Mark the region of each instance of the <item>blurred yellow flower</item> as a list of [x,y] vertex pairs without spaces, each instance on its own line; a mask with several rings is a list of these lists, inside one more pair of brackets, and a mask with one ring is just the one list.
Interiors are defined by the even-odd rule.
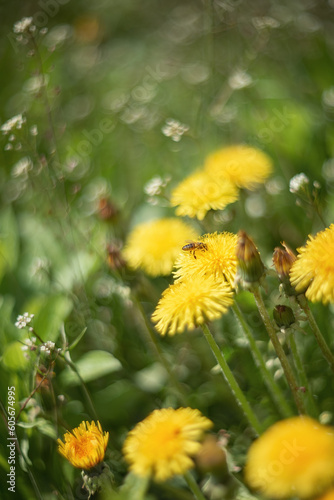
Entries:
[[192,458],[201,448],[200,441],[204,432],[212,426],[212,422],[201,414],[198,410],[187,408],[175,409],[169,408],[153,411],[147,418],[138,424],[128,435],[124,444],[123,450],[125,458],[130,465],[130,469],[139,476],[149,476],[158,481],[164,481],[175,475],[183,474],[194,466]]
[[163,293],[151,318],[156,325],[157,330],[161,335],[170,334],[181,333],[187,328],[191,330],[206,321],[218,319],[227,309],[233,302],[233,293],[228,283],[216,280],[212,275],[204,276],[199,274],[193,276],[187,280],[172,284]]
[[204,276],[212,275],[219,280],[225,280],[233,287],[235,279],[237,267],[236,248],[238,238],[237,235],[228,232],[206,234],[198,239],[205,245],[204,249],[196,251],[194,254],[190,252],[182,252],[178,257],[175,263],[176,270],[173,274],[176,281],[187,279],[191,276],[197,274]]
[[301,293],[305,292],[306,297],[313,302],[317,302],[321,301],[325,304],[329,302],[334,303],[334,225],[333,223],[330,227],[320,232],[314,237],[310,236],[307,245],[298,249],[299,254],[296,261],[293,264],[290,271],[290,283],[295,287],[296,291]]
[[174,218],[163,218],[140,224],[133,229],[128,238],[123,254],[130,267],[135,269],[140,268],[151,276],[166,275],[171,273],[174,263],[182,248],[187,240],[196,239],[198,233],[190,226],[181,220]]
[[322,425],[312,418],[301,416],[287,419],[276,423],[261,435],[252,445],[249,450],[245,471],[246,480],[250,487],[272,498],[279,499],[294,496],[302,499],[319,494],[332,484],[334,477],[334,429]]
[[330,489],[330,490],[326,492],[323,496],[317,498],[316,500],[334,500],[334,489]]
[[245,188],[251,190],[255,189],[258,184],[264,183],[267,178],[272,172],[272,160],[263,152],[255,148],[244,145],[236,145],[223,148],[214,152],[208,156],[205,162],[205,168],[208,173],[218,180],[226,178],[240,188]]
[[92,421],[91,423],[83,421],[78,427],[69,432],[67,432],[64,436],[65,443],[60,439],[57,440],[59,446],[58,450],[74,467],[87,470],[95,466],[104,459],[109,437],[109,433],[103,432],[100,423],[97,421],[97,425]]
[[238,196],[238,188],[227,179],[217,179],[204,170],[199,170],[185,179],[172,191],[171,198],[171,206],[177,206],[176,215],[181,216],[187,216],[203,220],[206,214],[210,210],[222,210],[229,204],[237,200]]

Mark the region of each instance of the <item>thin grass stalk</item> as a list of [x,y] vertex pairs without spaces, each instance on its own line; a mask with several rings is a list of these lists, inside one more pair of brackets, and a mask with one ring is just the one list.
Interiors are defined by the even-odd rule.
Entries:
[[227,363],[223,354],[217,344],[210,330],[206,324],[201,325],[201,326],[206,339],[222,371],[223,375],[231,390],[237,402],[243,411],[254,431],[259,435],[263,430],[262,426],[259,421],[257,417],[253,411],[245,396],[239,386],[234,376]]
[[156,333],[153,329],[151,324],[143,308],[141,303],[137,297],[133,294],[131,297],[140,312],[143,319],[151,341],[154,349],[154,351],[160,361],[168,374],[172,385],[178,393],[178,397],[181,403],[185,406],[187,406],[186,398],[183,390],[180,383],[171,369],[169,364],[165,358],[156,337]]
[[288,417],[293,414],[292,410],[285,397],[270,371],[267,369],[265,361],[258,347],[250,329],[237,302],[234,302],[232,309],[248,341],[250,348],[250,350],[256,365],[259,369],[270,394],[283,417]]
[[295,337],[293,332],[289,335],[288,340],[292,354],[294,359],[297,372],[301,385],[305,388],[306,394],[308,398],[308,408],[309,406],[311,416],[318,418],[319,412],[317,408],[310,388],[305,370],[297,348]]
[[206,499],[198,485],[193,476],[188,470],[184,475],[185,480],[187,483],[189,488],[192,492],[196,500],[206,500]]
[[305,313],[312,331],[321,350],[324,357],[328,363],[334,374],[334,356],[329,347],[319,328],[311,310],[310,310],[307,299],[304,295],[300,295],[296,298],[300,306]]
[[287,357],[279,340],[276,332],[271,321],[263,300],[260,290],[258,286],[254,286],[250,289],[253,294],[260,314],[276,353],[280,361],[287,381],[290,388],[299,414],[306,414],[306,410],[297,380]]

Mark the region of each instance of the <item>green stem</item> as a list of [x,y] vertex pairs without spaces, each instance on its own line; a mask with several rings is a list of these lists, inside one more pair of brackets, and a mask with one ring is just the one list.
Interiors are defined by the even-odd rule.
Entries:
[[198,485],[193,476],[188,470],[184,475],[184,477],[187,483],[189,488],[192,492],[196,500],[206,500],[206,499]]
[[250,289],[253,294],[260,314],[276,353],[280,361],[289,386],[292,392],[295,403],[299,414],[304,414],[306,413],[303,400],[299,388],[297,381],[287,357],[279,340],[276,332],[271,321],[258,286],[254,286]]
[[186,398],[183,390],[178,380],[175,375],[171,369],[169,364],[165,358],[163,353],[157,340],[156,332],[154,331],[150,322],[143,308],[141,303],[137,297],[133,293],[131,297],[141,314],[143,319],[155,352],[160,361],[168,374],[171,382],[173,386],[177,391],[180,402],[185,406],[187,406]]
[[292,411],[283,394],[271,373],[267,368],[263,357],[258,347],[250,329],[237,302],[235,301],[232,307],[234,313],[241,326],[242,329],[249,343],[251,353],[255,362],[260,371],[264,381],[272,397],[283,417],[288,417],[292,415]]
[[332,371],[334,372],[334,356],[327,344],[325,339],[322,334],[310,309],[306,297],[303,295],[299,295],[297,298],[298,303],[303,310],[307,316],[307,318],[313,333],[320,348],[324,357],[327,361]]
[[223,354],[219,348],[211,332],[206,324],[201,325],[207,341],[221,369],[225,379],[234,395],[237,402],[244,412],[249,422],[258,435],[262,433],[262,427],[258,419],[251,408],[246,398],[240,388],[234,376],[227,363]]
[[80,381],[82,389],[85,394],[87,400],[89,404],[94,420],[98,420],[98,416],[88,390],[85,383],[80,374],[76,366],[75,365],[69,357],[69,351],[67,351],[62,355],[61,356],[63,360],[64,358],[65,363],[75,372]]
[[313,417],[317,418],[319,414],[311,391],[303,364],[298,352],[297,345],[293,331],[289,336],[289,343],[291,350],[295,363],[300,382],[305,389],[307,394],[309,403],[310,413]]

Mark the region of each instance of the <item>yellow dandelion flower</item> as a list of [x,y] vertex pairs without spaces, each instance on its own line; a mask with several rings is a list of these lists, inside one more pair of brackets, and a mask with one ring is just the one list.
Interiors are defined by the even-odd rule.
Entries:
[[104,459],[105,453],[107,447],[109,436],[108,432],[103,432],[100,423],[97,421],[97,425],[92,421],[91,423],[83,421],[78,427],[69,432],[67,432],[64,436],[65,443],[60,439],[57,440],[59,446],[58,450],[74,467],[87,470],[95,466]]
[[139,476],[149,476],[158,481],[164,481],[176,475],[183,474],[195,466],[192,458],[201,448],[200,441],[205,430],[209,429],[214,424],[195,409],[187,408],[171,409],[154,410],[148,417],[137,425],[128,435],[125,441],[123,449],[125,458],[130,465],[130,469]]
[[174,218],[162,218],[137,225],[129,236],[123,254],[130,267],[135,269],[140,268],[151,276],[166,275],[171,273],[174,263],[186,240],[196,239],[198,233],[190,226],[181,220]]
[[333,258],[334,250],[334,223],[330,227],[320,232],[314,237],[310,236],[307,245],[298,249],[299,254],[296,261],[292,265],[290,273],[290,283],[295,287],[296,291],[302,293],[306,290],[305,294],[308,299],[313,302],[321,301],[325,304],[329,302],[334,303],[334,262]]
[[316,499],[317,500],[334,500],[334,489],[330,489],[332,490],[327,491],[324,495]]
[[237,200],[238,196],[238,190],[235,184],[233,184],[227,179],[216,179],[204,170],[199,170],[185,179],[172,191],[171,198],[171,206],[177,206],[176,215],[181,216],[187,216],[203,220],[206,214],[210,210],[222,210],[229,204]]
[[259,184],[264,183],[267,178],[272,172],[272,160],[263,152],[255,148],[244,145],[234,145],[216,151],[208,156],[205,162],[205,168],[207,172],[217,179],[226,178],[239,187],[251,190],[255,188]]
[[212,275],[219,280],[223,279],[229,283],[232,288],[235,280],[237,266],[236,251],[236,247],[238,239],[237,235],[228,232],[207,234],[198,239],[203,243],[204,248],[194,252],[182,252],[177,259],[175,263],[176,271],[173,273],[176,281],[182,280],[196,274],[204,276]]
[[233,293],[230,287],[227,283],[216,280],[212,275],[208,276],[194,275],[190,279],[170,285],[163,293],[151,318],[156,325],[157,330],[161,335],[170,334],[181,333],[187,328],[191,330],[208,320],[214,320],[219,318],[233,302],[232,298]]
[[261,435],[252,445],[249,450],[245,473],[246,480],[249,486],[269,497],[280,499],[290,497],[306,498],[320,493],[332,484],[334,477],[334,429],[322,425],[312,418],[303,416],[301,417],[293,417],[276,423]]

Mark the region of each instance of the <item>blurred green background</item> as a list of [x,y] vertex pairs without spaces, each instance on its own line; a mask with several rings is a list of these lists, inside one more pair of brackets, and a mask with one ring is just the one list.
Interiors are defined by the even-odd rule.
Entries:
[[[334,1],[291,1],[151,0],[66,0],[13,1],[0,4],[1,33],[0,56],[1,91],[0,98],[0,123],[23,112],[28,120],[8,149],[8,137],[3,136],[0,151],[1,199],[0,222],[0,290],[1,400],[6,407],[7,387],[15,384],[17,401],[25,401],[34,386],[34,359],[25,359],[20,344],[28,335],[14,326],[17,316],[25,311],[35,314],[34,327],[42,339],[62,343],[62,324],[70,344],[85,330],[84,335],[72,352],[72,360],[82,369],[99,421],[111,435],[107,458],[119,483],[127,470],[119,452],[127,431],[156,407],[188,405],[197,408],[214,421],[216,430],[227,429],[231,435],[231,450],[236,463],[242,467],[250,438],[239,410],[218,372],[211,372],[214,361],[199,331],[157,341],[182,387],[183,399],[174,389],[148,335],[142,316],[129,294],[135,291],[147,316],[151,315],[162,291],[173,281],[171,277],[151,279],[130,271],[115,272],[107,265],[107,244],[116,238],[122,245],[132,227],[143,220],[175,213],[168,205],[149,205],[143,186],[154,176],[170,176],[172,187],[201,164],[208,153],[227,144],[244,143],[264,150],[274,161],[274,173],[265,186],[254,192],[243,192],[240,201],[206,219],[210,230],[237,232],[242,227],[252,236],[269,268],[273,249],[283,240],[293,249],[304,244],[308,235],[324,228],[313,206],[296,203],[296,195],[289,192],[289,180],[303,171],[315,185],[319,206],[326,226],[333,222],[334,149]],[[57,359],[51,389],[33,394],[34,402],[21,413],[24,426],[17,429],[24,461],[17,456],[17,499],[37,499],[29,473],[33,475],[44,500],[85,498],[78,472],[57,454],[55,439],[69,429],[95,417],[76,376]],[[231,313],[214,325],[216,336],[238,380],[259,416],[269,424],[279,418]],[[334,412],[333,385],[311,335],[297,338],[321,412]],[[14,38],[12,25],[24,16],[33,16],[38,32],[45,27],[48,33],[38,35],[38,53]],[[248,293],[241,293],[240,302],[262,348],[267,350],[267,338]],[[333,323],[332,309],[318,304],[313,310],[326,338],[330,340]],[[161,132],[170,117],[190,127],[178,143]],[[0,483],[5,484],[8,471],[6,441],[0,440]],[[110,199],[118,215],[106,221],[99,210],[100,199]],[[272,308],[279,294],[275,279],[269,280],[267,303]],[[152,498],[178,498],[165,487],[152,490]],[[27,157],[33,167],[27,176],[16,164]],[[41,84],[41,62],[47,85],[47,99]],[[272,372],[278,370],[274,354],[269,352]],[[28,131],[36,124],[39,134],[33,137]],[[278,371],[277,375],[284,390],[288,390]],[[5,490],[1,498],[15,498]],[[0,433],[7,435],[3,422]],[[193,221],[199,232],[204,229]]]

